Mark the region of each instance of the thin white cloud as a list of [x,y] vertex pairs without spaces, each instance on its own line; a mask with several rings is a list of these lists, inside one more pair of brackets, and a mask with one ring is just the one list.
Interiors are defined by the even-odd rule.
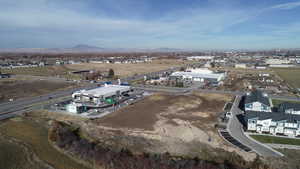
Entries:
[[292,2],[284,3],[272,6],[272,7],[269,8],[273,9],[279,9],[286,10],[293,9],[299,7],[300,7],[300,1],[296,1],[298,2]]
[[[0,0],[0,41],[0,45],[9,41],[13,44],[13,41],[28,41],[28,39],[35,39],[29,43],[23,43],[27,45],[32,44],[32,47],[40,47],[35,45],[44,44],[44,46],[59,45],[53,47],[58,47],[63,44],[71,46],[75,43],[90,43],[94,45],[105,44],[109,47],[147,47],[168,46],[172,47],[189,46],[197,47],[198,44],[209,42],[208,45],[213,45],[213,42],[219,42],[228,45],[223,38],[213,39],[220,33],[239,24],[244,23],[271,10],[282,9],[291,9],[296,7],[295,3],[280,4],[263,9],[222,8],[213,6],[208,8],[195,8],[179,10],[174,10],[158,18],[149,20],[134,17],[132,18],[115,18],[109,17],[100,8],[97,15],[89,15],[83,12],[79,12],[71,8],[60,7],[59,1],[39,0],[21,0],[17,3],[9,0]],[[226,37],[226,40],[234,42],[234,37]],[[121,4],[117,9],[125,11],[129,9],[123,9]],[[76,4],[79,9],[83,2],[82,2]],[[259,39],[256,35],[254,39]]]

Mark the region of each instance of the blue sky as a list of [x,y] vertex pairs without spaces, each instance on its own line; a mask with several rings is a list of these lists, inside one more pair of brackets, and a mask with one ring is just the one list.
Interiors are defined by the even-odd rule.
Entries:
[[87,44],[101,47],[124,48],[158,48],[163,47],[193,49],[258,49],[281,48],[300,48],[300,1],[291,0],[0,0],[0,48],[44,48],[71,47],[78,44]]

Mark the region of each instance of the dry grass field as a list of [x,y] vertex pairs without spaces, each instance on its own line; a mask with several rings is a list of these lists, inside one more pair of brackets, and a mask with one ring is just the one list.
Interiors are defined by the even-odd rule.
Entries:
[[18,75],[26,75],[41,76],[45,76],[60,77],[68,79],[80,79],[80,76],[69,73],[75,70],[71,69],[70,69],[65,66],[46,66],[44,67],[39,67],[23,68],[7,69],[3,69],[2,72],[4,73],[8,73]]
[[77,84],[67,82],[57,81],[36,80],[29,80],[10,79],[6,80],[0,80],[0,103],[9,101],[10,98],[15,99],[29,97],[36,96],[59,90],[70,88],[75,86]]
[[129,76],[136,74],[141,74],[149,72],[154,72],[170,68],[171,67],[176,67],[181,66],[189,62],[184,61],[176,60],[175,60],[167,59],[169,60],[154,60],[154,61],[150,63],[146,63],[126,64],[110,64],[102,63],[104,64],[98,63],[87,63],[70,65],[66,65],[67,69],[78,70],[91,70],[107,71],[108,69],[112,69],[115,71],[115,75],[122,77]]
[[275,69],[271,69],[273,70],[284,80],[293,87],[296,88],[300,88],[300,69],[298,68],[273,68]]
[[[5,136],[7,138],[6,142],[10,139],[16,140],[19,144],[23,144],[26,148],[28,152],[31,157],[24,157],[24,147],[23,149],[8,142],[4,143],[11,147],[11,149],[4,151],[10,154],[18,150],[21,153],[14,157],[6,157],[11,160],[15,158],[21,159],[22,164],[15,163],[15,165],[18,165],[18,169],[28,169],[28,164],[33,163],[34,169],[37,168],[41,169],[44,168],[48,168],[47,165],[49,165],[57,169],[86,169],[86,168],[72,159],[66,156],[62,153],[57,150],[49,143],[48,138],[48,130],[45,126],[43,121],[34,121],[29,119],[23,118],[18,118],[3,122],[0,126],[0,134]],[[1,148],[0,157],[5,155]],[[14,163],[7,163],[7,167],[14,164]]]

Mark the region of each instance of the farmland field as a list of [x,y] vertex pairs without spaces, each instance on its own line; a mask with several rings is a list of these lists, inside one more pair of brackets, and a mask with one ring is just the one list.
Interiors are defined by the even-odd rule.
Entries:
[[85,63],[79,64],[67,65],[65,66],[69,69],[76,70],[89,70],[94,69],[92,70],[106,71],[109,69],[113,69],[116,75],[120,77],[133,76],[131,75],[137,74],[141,74],[150,72],[154,72],[170,68],[171,67],[175,67],[182,66],[189,62],[177,60],[172,60],[168,59],[170,60],[154,60],[154,61],[150,63],[146,63],[126,64],[116,64],[96,63]]
[[30,97],[41,95],[51,92],[59,90],[66,89],[76,86],[76,84],[68,82],[58,81],[37,80],[26,80],[16,79],[10,78],[12,79],[4,80],[0,80],[0,103],[9,101],[9,99],[17,99],[21,98]]
[[273,68],[275,69],[271,69],[273,70],[284,80],[293,87],[298,88],[300,88],[300,69],[298,68],[288,68],[290,69],[284,68]]
[[60,77],[68,79],[80,79],[80,76],[69,73],[70,72],[75,71],[64,66],[46,66],[44,67],[36,67],[22,68],[6,69],[2,69],[2,72],[5,73],[20,75],[26,75],[41,76],[45,76]]

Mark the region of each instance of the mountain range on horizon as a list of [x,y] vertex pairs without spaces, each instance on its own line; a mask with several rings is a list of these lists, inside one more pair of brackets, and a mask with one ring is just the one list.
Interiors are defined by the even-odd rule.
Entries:
[[84,44],[79,44],[69,48],[4,48],[0,48],[0,52],[4,52],[21,53],[69,53],[81,53],[88,52],[86,53],[105,52],[166,52],[185,51],[191,51],[189,50],[173,48],[155,48],[151,49],[135,48],[107,48]]
[[221,52],[232,51],[257,51],[280,50],[284,51],[289,50],[300,50],[300,48],[279,49],[264,49],[266,50],[260,49],[255,50],[245,49],[230,49],[200,50],[187,49],[171,48],[166,47],[158,48],[112,48],[100,47],[91,45],[83,44],[79,44],[72,47],[66,48],[0,48],[0,52],[5,53],[57,53],[112,53],[117,52],[115,53],[122,52],[200,52],[217,51]]

